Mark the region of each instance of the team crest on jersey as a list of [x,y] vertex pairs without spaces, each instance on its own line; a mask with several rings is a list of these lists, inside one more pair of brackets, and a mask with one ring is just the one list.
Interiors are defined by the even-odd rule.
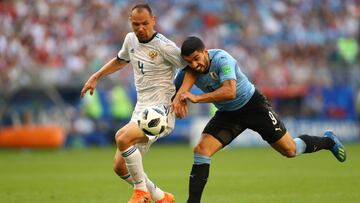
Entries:
[[215,72],[211,72],[209,73],[212,79],[214,80],[218,80],[219,78],[218,74]]
[[157,52],[153,50],[151,50],[148,54],[149,57],[151,57],[149,58],[153,60],[156,59],[157,55],[158,57],[158,52]]

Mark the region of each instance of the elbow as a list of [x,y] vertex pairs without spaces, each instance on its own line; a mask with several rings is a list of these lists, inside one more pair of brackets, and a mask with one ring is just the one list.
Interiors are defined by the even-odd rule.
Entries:
[[231,100],[236,98],[236,90],[229,90],[228,93],[228,99]]
[[231,96],[232,99],[235,99],[237,95],[235,90]]
[[223,99],[221,100],[232,100],[236,98],[236,93],[232,93],[228,92],[227,93],[223,95]]

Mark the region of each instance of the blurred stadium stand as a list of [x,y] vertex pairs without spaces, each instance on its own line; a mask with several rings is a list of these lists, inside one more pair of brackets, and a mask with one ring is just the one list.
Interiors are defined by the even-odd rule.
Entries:
[[[278,113],[285,118],[293,132],[298,132],[297,126],[313,128],[312,122],[318,125],[317,133],[326,127],[333,127],[333,122],[348,127],[335,129],[349,141],[359,140],[360,90],[360,56],[359,52],[360,32],[360,0],[221,0],[166,0],[151,0],[147,2],[152,6],[157,17],[157,31],[161,32],[180,45],[181,41],[189,35],[197,35],[202,37],[209,48],[223,48],[237,58],[248,77],[268,96]],[[86,107],[89,99],[79,100],[79,94],[83,84],[92,73],[108,60],[116,55],[126,34],[130,29],[128,21],[128,11],[136,1],[124,0],[91,0],[39,0],[35,1],[5,0],[0,2],[0,93],[0,110],[1,126],[22,126],[29,115],[33,124],[55,123],[63,128],[68,137],[66,146],[107,145],[113,143],[113,133],[128,119],[129,113],[122,116],[115,116],[111,106],[114,101],[114,87],[121,86],[127,94],[119,96],[121,101],[126,101],[126,105],[132,105],[136,100],[131,68],[127,68],[100,82],[97,96],[90,106]],[[174,133],[163,141],[189,142],[189,136],[201,130],[201,123],[209,117],[211,111],[208,105],[192,105],[191,117],[178,121]],[[131,112],[130,106],[126,112]],[[351,131],[346,131],[350,125]],[[194,127],[194,131],[187,130]]]

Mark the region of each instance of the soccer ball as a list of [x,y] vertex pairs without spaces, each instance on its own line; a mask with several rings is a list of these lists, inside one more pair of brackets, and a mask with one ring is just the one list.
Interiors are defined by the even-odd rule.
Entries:
[[155,136],[159,135],[160,134],[164,131],[167,126],[167,116],[163,108],[162,108],[158,106],[149,106],[151,107],[147,107],[141,112],[140,117],[138,121],[138,125],[146,135]]

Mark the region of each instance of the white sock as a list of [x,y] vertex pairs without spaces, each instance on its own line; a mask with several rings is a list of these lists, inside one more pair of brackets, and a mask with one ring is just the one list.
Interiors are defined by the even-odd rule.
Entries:
[[125,174],[127,175],[120,176],[120,177],[132,186],[134,186],[134,183],[132,178],[130,174],[130,173]]
[[145,191],[147,191],[146,184],[143,167],[142,162],[142,156],[140,152],[135,145],[127,149],[121,153],[123,158],[124,158],[126,165],[133,180],[134,184],[134,189],[139,189]]
[[[144,174],[145,178],[146,186],[148,190],[150,193],[152,200],[156,202],[164,197],[164,192],[158,187],[148,178],[146,174]],[[133,182],[133,180],[129,172],[128,174],[121,176],[120,177],[132,186],[134,185]]]
[[144,174],[146,182],[146,186],[147,188],[150,193],[152,200],[155,202],[163,198],[164,196],[164,192],[158,187],[148,178],[146,174]]

